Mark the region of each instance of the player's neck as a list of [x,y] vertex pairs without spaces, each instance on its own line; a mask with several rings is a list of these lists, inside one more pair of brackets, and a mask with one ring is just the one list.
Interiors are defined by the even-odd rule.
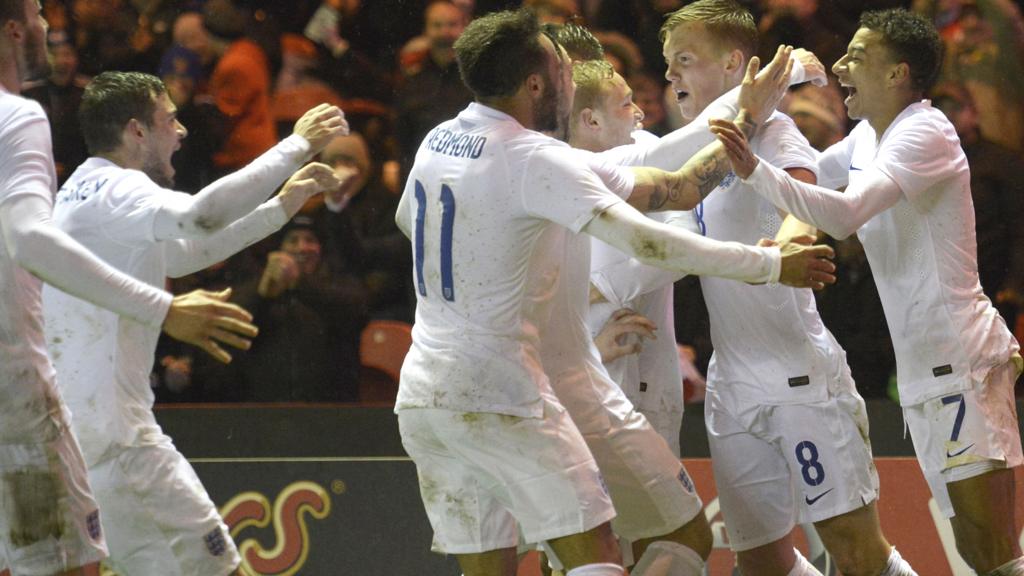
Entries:
[[111,162],[124,169],[142,169],[142,160],[136,157],[139,155],[130,153],[123,147],[110,151],[96,154],[97,157],[102,158]]
[[16,63],[12,58],[6,57],[9,55],[0,55],[0,90],[14,94],[19,94],[21,90],[20,72]]
[[514,95],[515,96],[484,99],[479,100],[479,103],[509,115],[517,121],[524,127],[531,130],[536,129],[535,115],[533,107],[529,101]]
[[867,120],[876,134],[876,140],[880,141],[881,137],[897,117],[910,105],[920,100],[920,94],[908,94],[902,97],[893,98],[888,102],[883,105],[875,112],[870,115]]

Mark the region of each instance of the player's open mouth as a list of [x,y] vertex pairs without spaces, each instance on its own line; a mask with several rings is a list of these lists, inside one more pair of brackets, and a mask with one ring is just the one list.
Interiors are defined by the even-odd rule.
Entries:
[[682,90],[678,90],[676,91],[677,101],[681,101],[687,97],[688,96],[688,92]]
[[855,86],[848,84],[840,83],[841,88],[845,89],[847,92],[847,96],[844,102],[849,105],[850,100],[857,95],[857,89]]

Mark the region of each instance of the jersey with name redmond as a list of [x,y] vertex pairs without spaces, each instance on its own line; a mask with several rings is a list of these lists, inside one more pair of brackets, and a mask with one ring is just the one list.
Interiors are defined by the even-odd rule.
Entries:
[[[0,237],[0,411],[0,443],[37,442],[55,432],[50,416],[61,409],[54,383],[54,370],[47,356],[42,317],[41,293],[43,284],[38,278],[16,264],[4,239]],[[15,200],[17,195],[36,194],[47,203],[52,202],[53,187],[56,180],[51,152],[49,127],[44,112],[38,103],[0,90],[0,139],[5,149],[0,164],[0,204]]]
[[[414,253],[412,273],[418,301],[412,346],[403,366],[396,410],[425,407],[539,417],[542,413],[541,391],[549,387],[540,360],[537,314],[543,314],[551,294],[527,293],[527,278],[543,263],[562,261],[563,243],[542,240],[552,226],[577,233],[593,218],[621,200],[589,166],[588,155],[540,133],[525,128],[511,116],[475,102],[457,116],[432,130],[420,146],[395,217],[412,238]],[[550,285],[558,285],[559,268],[546,268]],[[632,175],[623,175],[622,181],[632,188]]]
[[[825,400],[828,392],[826,385],[831,366],[843,351],[821,321],[812,291],[779,285],[755,285],[707,276],[701,278],[702,291],[708,308],[714,352],[708,371],[708,388],[722,395],[765,404],[788,404]],[[719,186],[706,198],[701,209],[707,237],[754,245],[762,238],[774,238],[782,222],[782,216],[776,208],[762,198],[730,172]],[[775,112],[751,140],[752,148],[762,159],[781,169],[802,168],[817,173],[816,154],[790,118]]]
[[982,381],[990,369],[1007,361],[1020,348],[1002,318],[982,291],[978,276],[974,210],[971,196],[969,166],[953,124],[926,100],[910,105],[897,116],[879,140],[867,121],[860,122],[847,138],[826,150],[819,162],[824,173],[833,176],[829,185],[853,184],[869,170],[879,170],[896,182],[903,194],[895,205],[870,219],[858,231],[879,292],[894,346],[901,405],[907,406],[954,393]]

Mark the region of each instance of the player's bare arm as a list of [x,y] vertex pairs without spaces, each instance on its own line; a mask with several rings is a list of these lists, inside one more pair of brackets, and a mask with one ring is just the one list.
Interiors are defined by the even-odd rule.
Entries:
[[[652,168],[642,167],[631,167],[636,179],[633,192],[628,200],[631,205],[643,211],[678,210],[689,210],[705,199],[731,171],[731,167],[726,149],[721,142],[716,141],[707,145],[695,155],[678,171],[668,172]],[[733,123],[749,136],[753,135],[756,127],[746,110],[742,110]]]

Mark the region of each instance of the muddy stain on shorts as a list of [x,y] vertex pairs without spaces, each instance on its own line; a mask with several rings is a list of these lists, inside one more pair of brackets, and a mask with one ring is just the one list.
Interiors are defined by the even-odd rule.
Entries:
[[59,504],[62,494],[61,485],[54,472],[34,470],[9,472],[4,477],[5,508],[9,511],[10,529],[9,539],[15,547],[25,547],[48,538],[60,539],[64,532],[64,521]]

